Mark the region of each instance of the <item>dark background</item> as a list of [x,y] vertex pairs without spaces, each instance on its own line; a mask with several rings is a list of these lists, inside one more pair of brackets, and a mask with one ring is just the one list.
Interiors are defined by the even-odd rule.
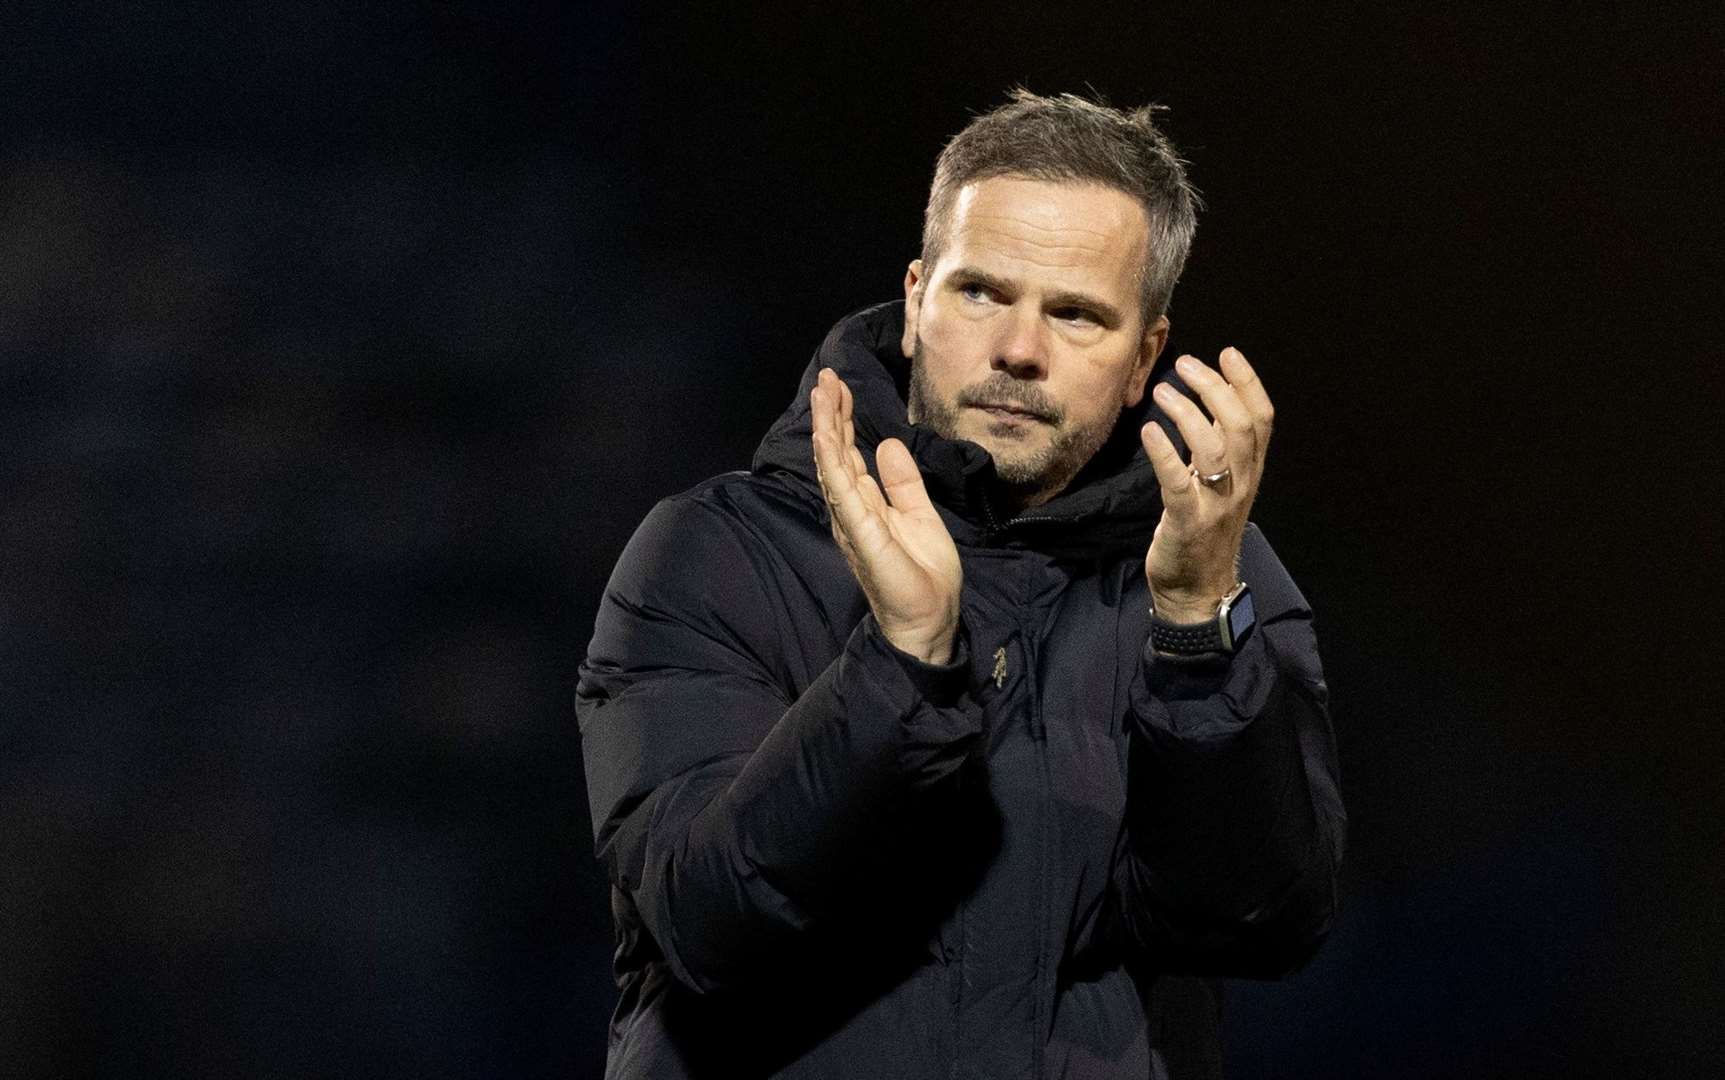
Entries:
[[5,1076],[597,1076],[610,1000],[606,891],[593,859],[571,692],[608,567],[654,500],[747,459],[828,325],[852,309],[898,294],[938,147],[1013,84],[1161,102],[1210,204],[1174,308],[1170,356],[1237,344],[1258,364],[1279,406],[1278,434],[1256,515],[1318,610],[1353,824],[1344,919],[1313,965],[1285,984],[1230,984],[1233,1076],[1703,1076],[1725,1052],[1718,638],[1721,84],[1725,36],[1718,13],[1578,13],[1569,7],[1300,13],[1111,5],[759,5],[731,16],[540,4],[9,4],[0,26],[0,1071]]

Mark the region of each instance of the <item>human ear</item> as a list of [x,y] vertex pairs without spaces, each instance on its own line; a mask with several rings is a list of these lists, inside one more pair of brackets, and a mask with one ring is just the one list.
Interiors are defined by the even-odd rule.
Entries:
[[921,258],[909,263],[904,281],[905,301],[905,317],[901,345],[902,354],[908,359],[913,357],[922,295],[923,272],[924,268]]
[[1156,320],[1147,328],[1139,343],[1132,370],[1127,380],[1124,407],[1132,407],[1138,404],[1143,397],[1147,380],[1156,360],[1165,346],[1171,325],[1166,316],[1158,316]]

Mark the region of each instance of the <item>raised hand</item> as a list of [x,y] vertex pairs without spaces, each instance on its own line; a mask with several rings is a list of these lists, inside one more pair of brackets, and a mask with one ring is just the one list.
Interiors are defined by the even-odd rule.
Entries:
[[1156,422],[1145,424],[1140,436],[1160,483],[1164,509],[1145,560],[1155,613],[1173,623],[1197,623],[1214,617],[1217,605],[1237,582],[1237,563],[1250,508],[1260,485],[1273,419],[1273,406],[1255,372],[1238,350],[1231,347],[1220,353],[1219,372],[1186,355],[1176,362],[1176,370],[1201,399],[1215,421],[1208,421],[1192,400],[1164,382],[1156,386],[1154,399],[1178,428],[1190,452],[1191,463],[1183,463],[1168,436]]
[[822,369],[810,397],[813,426],[813,450],[822,491],[831,513],[833,534],[887,639],[898,649],[935,665],[951,661],[958,623],[962,570],[956,546],[930,499],[910,451],[897,439],[883,440],[875,454],[881,482],[877,485],[855,443],[851,391],[831,369]]

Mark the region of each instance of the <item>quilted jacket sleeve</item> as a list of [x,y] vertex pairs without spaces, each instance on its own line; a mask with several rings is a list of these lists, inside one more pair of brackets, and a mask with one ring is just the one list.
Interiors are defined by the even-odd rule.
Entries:
[[1130,699],[1127,820],[1115,877],[1129,932],[1152,964],[1164,970],[1191,974],[1278,977],[1306,962],[1333,924],[1346,820],[1339,793],[1336,754],[1310,609],[1255,525],[1244,540],[1240,567],[1257,603],[1258,626],[1233,659],[1194,664],[1158,659],[1146,643]]
[[782,637],[792,633],[775,567],[738,520],[691,495],[662,502],[636,531],[606,590],[576,695],[597,852],[609,873],[622,934],[645,932],[679,981],[702,993],[746,981],[843,915],[917,816],[920,803],[956,783],[960,765],[981,730],[981,716],[966,694],[967,655],[944,667],[929,667],[892,649],[869,615],[848,634],[836,656],[796,697],[786,684]]

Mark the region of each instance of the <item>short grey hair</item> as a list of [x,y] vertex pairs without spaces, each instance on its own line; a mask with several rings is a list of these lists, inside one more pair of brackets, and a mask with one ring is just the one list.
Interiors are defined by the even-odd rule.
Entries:
[[1020,176],[1038,180],[1099,183],[1137,199],[1147,212],[1149,237],[1146,260],[1140,275],[1140,305],[1146,326],[1165,313],[1188,256],[1202,199],[1186,175],[1186,163],[1153,119],[1163,107],[1149,104],[1126,112],[1070,93],[1048,98],[1016,87],[1005,104],[976,117],[945,146],[938,159],[925,213],[921,252],[925,277],[933,270],[948,239],[956,196],[966,185],[996,176]]

